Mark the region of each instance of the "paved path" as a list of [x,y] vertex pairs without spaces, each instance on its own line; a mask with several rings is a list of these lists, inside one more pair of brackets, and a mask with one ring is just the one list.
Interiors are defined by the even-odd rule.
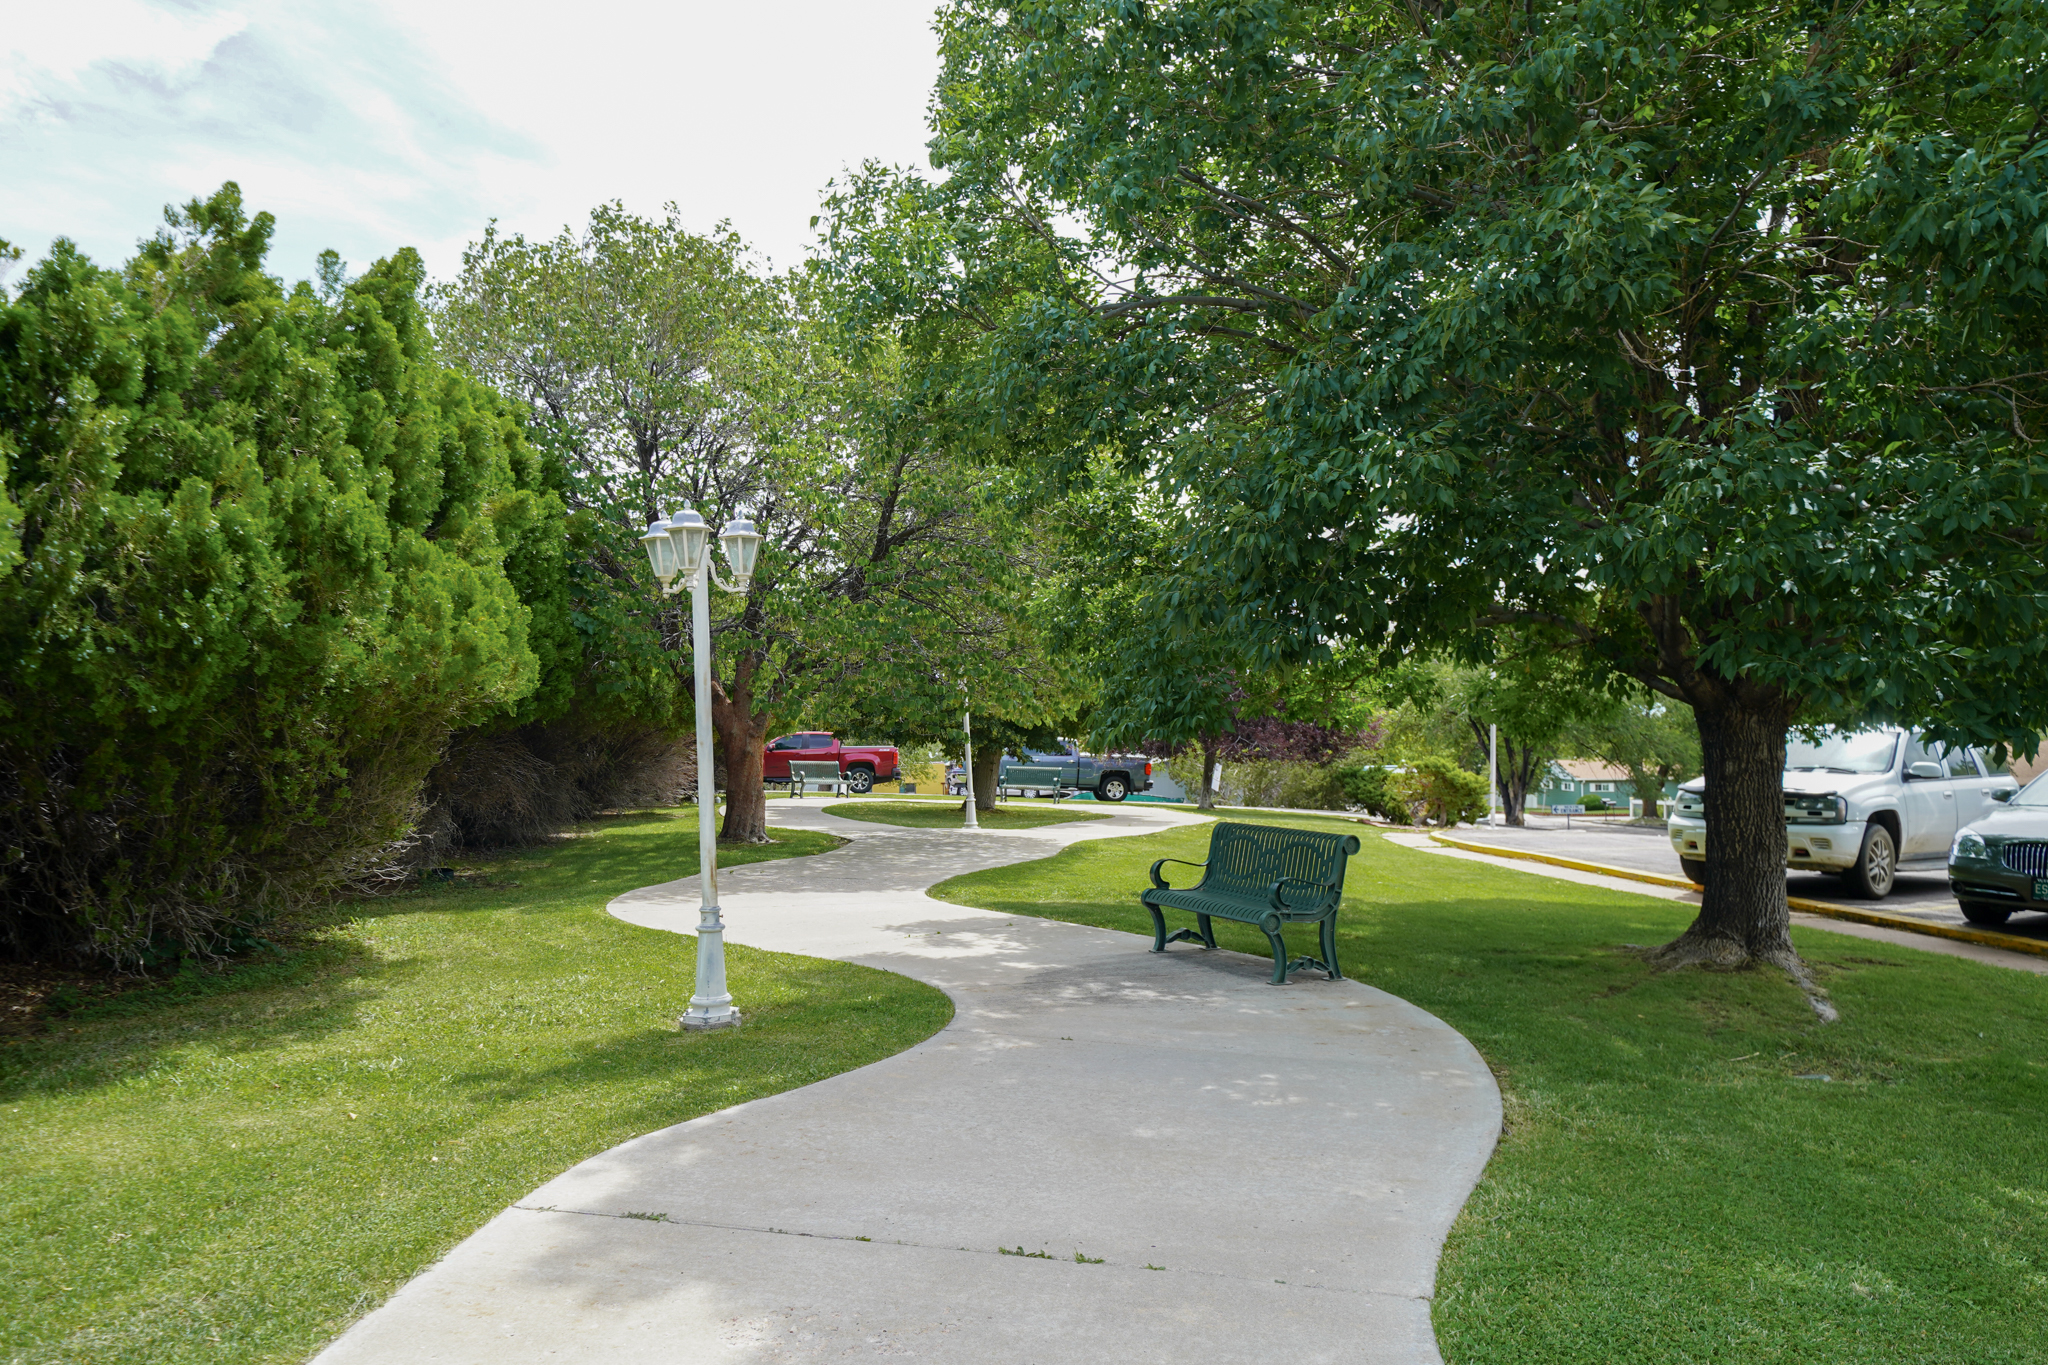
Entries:
[[[768,1362],[910,1357],[940,1362],[1436,1362],[1428,1305],[1442,1238],[1491,1154],[1500,1126],[1499,1096],[1487,1067],[1462,1036],[1422,1010],[1358,982],[1267,985],[1268,960],[1181,947],[1153,956],[1147,938],[936,903],[921,889],[959,872],[1049,855],[1077,839],[1152,832],[1191,818],[1157,808],[1030,832],[901,831],[776,804],[771,820],[848,835],[854,842],[830,855],[750,865],[720,878],[733,941],[866,963],[937,984],[956,1001],[954,1021],[929,1041],[866,1068],[647,1135],[582,1163],[506,1211],[354,1327],[319,1362]],[[621,896],[612,912],[635,923],[681,931],[696,921],[693,879]]]

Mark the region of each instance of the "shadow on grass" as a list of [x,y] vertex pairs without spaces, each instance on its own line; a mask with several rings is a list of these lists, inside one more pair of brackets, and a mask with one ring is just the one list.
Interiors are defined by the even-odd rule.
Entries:
[[[683,1035],[671,1025],[690,993],[693,940],[613,920],[603,907],[619,891],[694,869],[695,839],[679,839],[673,818],[607,821],[596,838],[558,841],[539,870],[520,864],[526,853],[470,862],[492,869],[477,882],[338,907],[291,962],[239,968],[196,997],[131,1000],[129,1014],[62,1021],[62,1031],[6,1050],[10,1160],[0,1172],[0,1261],[7,1358],[147,1363],[300,1359],[513,1200],[577,1161],[651,1130],[870,1063],[922,1041],[951,1018],[942,992],[885,971],[730,946],[727,966],[749,1018],[742,1030]],[[734,853],[736,863],[834,847],[829,836],[804,835]]]
[[[415,987],[424,973],[446,968],[448,954],[423,927],[436,920],[468,933],[467,947],[520,976],[544,980],[561,959],[558,937],[535,938],[523,922],[573,916],[577,934],[602,938],[645,933],[602,915],[609,898],[647,882],[651,872],[696,873],[695,819],[651,812],[600,818],[544,845],[461,856],[453,862],[463,876],[452,884],[420,886],[390,895],[346,898],[291,917],[284,954],[265,949],[216,967],[190,967],[54,1020],[49,1033],[10,1038],[0,1049],[0,1098],[110,1085],[159,1071],[196,1049],[234,1058],[300,1048],[356,1027],[364,1010],[378,1008],[390,992]],[[830,850],[844,841],[822,834],[784,830],[774,843],[720,850],[721,865],[732,866]]]

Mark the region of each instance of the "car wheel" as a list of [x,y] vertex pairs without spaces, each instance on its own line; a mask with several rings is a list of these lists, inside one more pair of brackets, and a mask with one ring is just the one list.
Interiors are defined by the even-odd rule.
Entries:
[[1868,826],[1857,862],[1850,870],[1847,880],[1858,893],[1869,899],[1881,899],[1889,895],[1895,884],[1897,865],[1896,847],[1890,832],[1886,827],[1873,823]]
[[874,786],[875,778],[872,770],[861,768],[854,768],[847,773],[847,781],[849,789],[853,794],[860,795],[868,794]]
[[1686,877],[1696,885],[1704,887],[1706,883],[1706,865],[1703,859],[1697,859],[1681,857],[1680,861],[1682,869]]
[[1965,919],[1972,924],[1989,927],[1996,927],[2004,925],[2012,912],[2010,908],[1970,901],[1961,901],[1960,907]]
[[1096,793],[1097,799],[1112,802],[1121,802],[1127,798],[1129,787],[1127,780],[1120,776],[1113,775],[1101,779]]

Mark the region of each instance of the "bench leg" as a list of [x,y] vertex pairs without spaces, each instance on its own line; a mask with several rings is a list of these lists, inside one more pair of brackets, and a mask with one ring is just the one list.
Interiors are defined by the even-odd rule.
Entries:
[[1184,941],[1197,943],[1207,948],[1216,947],[1208,916],[1197,916],[1201,926],[1200,932],[1184,927],[1168,933],[1162,913],[1158,907],[1147,904],[1146,907],[1151,914],[1155,929],[1155,945],[1152,951],[1163,953],[1170,944]]
[[1326,965],[1329,979],[1344,979],[1338,963],[1335,927],[1335,916],[1322,920],[1320,928],[1320,938],[1323,960]]
[[1269,939],[1274,959],[1274,969],[1270,984],[1285,984],[1287,979],[1289,964],[1286,945],[1281,932],[1276,928],[1263,929]]

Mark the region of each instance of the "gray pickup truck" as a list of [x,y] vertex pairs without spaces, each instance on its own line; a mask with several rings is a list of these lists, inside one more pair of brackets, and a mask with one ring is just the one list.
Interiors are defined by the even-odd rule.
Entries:
[[[1837,873],[1862,895],[1875,899],[1889,895],[1899,870],[1946,873],[1949,849],[1960,828],[1984,817],[2020,785],[2003,767],[1994,767],[1981,752],[1965,748],[1947,749],[1905,730],[1875,729],[1859,731],[1825,731],[1813,742],[1795,736],[1789,741],[1783,784],[1789,868]],[[1696,883],[1705,884],[1705,804],[1709,797],[1702,778],[1681,785],[1668,822],[1668,837],[1686,875]]]
[[1134,791],[1146,791],[1152,787],[1152,764],[1141,755],[1087,755],[1070,745],[1065,751],[1027,751],[1021,759],[1005,754],[998,774],[998,791],[1006,793],[1091,791],[1101,801],[1122,802]]

